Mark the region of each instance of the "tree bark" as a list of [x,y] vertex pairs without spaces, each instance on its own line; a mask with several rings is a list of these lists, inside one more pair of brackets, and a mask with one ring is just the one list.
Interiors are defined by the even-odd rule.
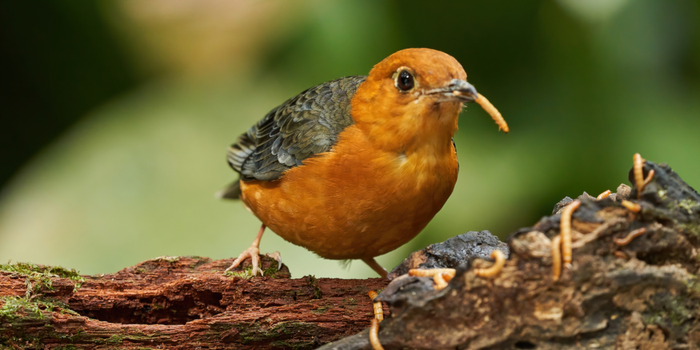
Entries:
[[373,309],[366,292],[384,288],[387,283],[383,279],[351,280],[306,277],[291,280],[285,265],[280,272],[276,270],[277,261],[262,257],[266,277],[249,278],[250,266],[240,276],[224,276],[223,270],[230,265],[232,259],[215,261],[198,257],[162,257],[147,261],[113,274],[94,276],[78,276],[74,271],[26,264],[3,265],[0,275],[0,343],[10,348],[77,349],[103,349],[108,348],[131,349],[182,349],[313,348],[330,341],[354,334],[369,326]]

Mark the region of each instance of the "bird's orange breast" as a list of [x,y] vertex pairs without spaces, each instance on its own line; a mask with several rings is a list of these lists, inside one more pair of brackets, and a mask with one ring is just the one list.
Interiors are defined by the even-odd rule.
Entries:
[[376,149],[372,140],[355,125],[351,125],[341,133],[333,150],[305,160],[303,165],[291,168],[277,181],[241,181],[242,200],[263,223],[286,240],[306,248],[325,258],[334,259],[353,259],[373,257],[386,253],[404,244],[417,235],[442,207],[452,192],[457,179],[458,164],[454,147],[448,137],[405,152]]

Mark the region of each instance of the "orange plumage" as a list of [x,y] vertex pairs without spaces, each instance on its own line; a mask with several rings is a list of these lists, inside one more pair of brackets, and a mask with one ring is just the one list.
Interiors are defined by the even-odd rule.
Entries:
[[[232,187],[240,186],[240,199],[264,224],[286,240],[306,248],[327,259],[362,259],[385,277],[386,273],[374,262],[374,257],[384,254],[404,244],[417,235],[442,207],[452,192],[457,179],[458,163],[452,138],[457,128],[458,116],[465,102],[472,102],[477,96],[476,90],[466,82],[466,72],[454,58],[444,53],[428,49],[406,49],[393,54],[376,65],[359,85],[349,101],[351,122],[330,139],[336,140],[327,150],[310,155],[282,172],[277,178],[266,180],[271,176],[245,168],[268,169],[270,160],[261,160],[256,168],[243,160],[244,154],[234,160],[244,178]],[[265,139],[273,145],[267,148],[258,145],[248,147],[248,159],[263,149],[279,149],[285,145],[294,150],[293,142],[288,142],[267,140],[266,134],[250,129],[247,140],[239,139],[239,144],[262,144]],[[294,139],[320,138],[328,136],[300,132],[295,131]],[[290,163],[283,150],[268,158],[274,161]],[[284,135],[285,122],[276,123]],[[244,147],[234,145],[235,152]],[[251,134],[260,135],[254,140]]]

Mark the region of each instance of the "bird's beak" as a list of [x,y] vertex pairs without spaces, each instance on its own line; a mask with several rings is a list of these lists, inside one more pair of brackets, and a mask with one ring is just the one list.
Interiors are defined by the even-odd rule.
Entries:
[[438,101],[441,102],[445,101],[468,102],[474,102],[478,95],[477,91],[472,85],[465,81],[457,79],[452,79],[446,86],[426,91],[425,93],[431,95],[438,95],[439,97]]

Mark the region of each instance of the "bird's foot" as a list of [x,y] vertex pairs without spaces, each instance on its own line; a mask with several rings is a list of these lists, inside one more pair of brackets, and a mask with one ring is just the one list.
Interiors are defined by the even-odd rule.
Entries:
[[242,252],[238,257],[225,271],[225,273],[239,266],[246,258],[250,257],[252,265],[252,276],[256,276],[259,271],[261,277],[263,276],[263,272],[260,268],[259,248],[255,246],[251,246]]
[[278,263],[278,265],[277,269],[280,270],[282,266],[282,262],[281,255],[279,252],[275,252],[271,253],[266,253],[265,255],[276,260]]

